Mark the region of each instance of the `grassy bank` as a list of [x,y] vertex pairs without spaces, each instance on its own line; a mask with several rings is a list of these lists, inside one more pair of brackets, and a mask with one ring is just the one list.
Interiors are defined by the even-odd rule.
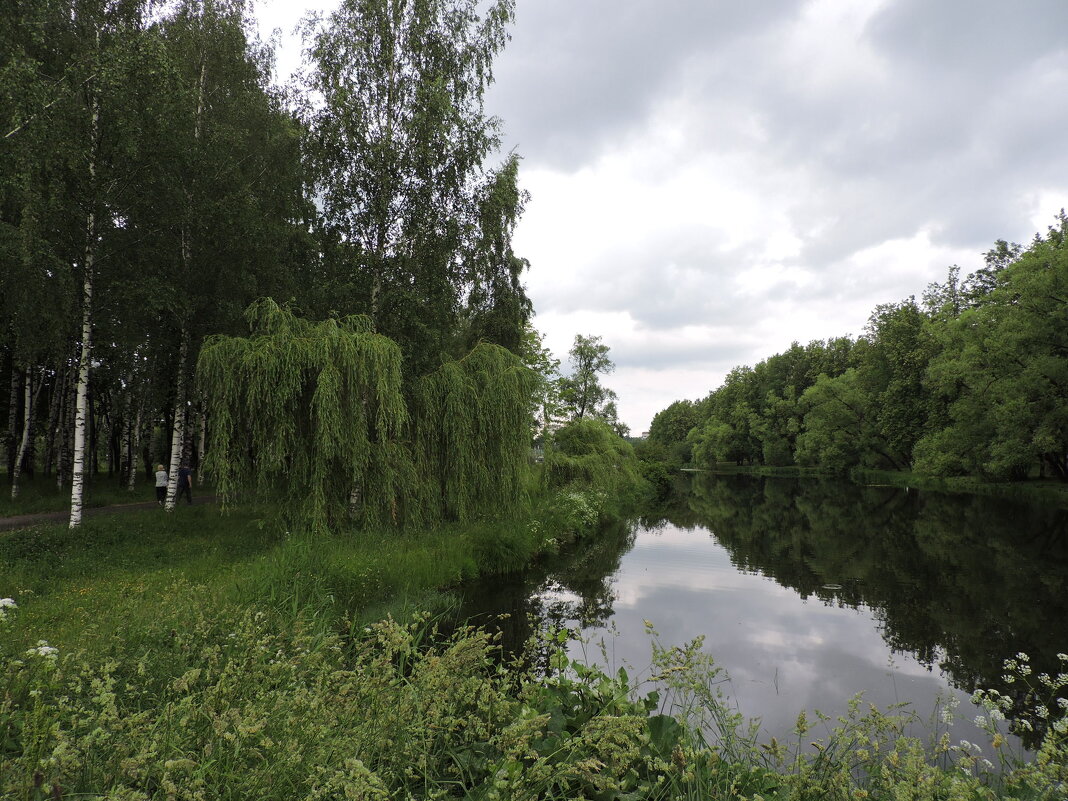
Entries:
[[422,531],[366,532],[316,540],[287,534],[264,509],[223,516],[212,506],[141,512],[91,520],[75,533],[55,525],[0,536],[0,596],[16,599],[0,613],[0,796],[5,798],[214,799],[627,799],[680,798],[849,799],[861,797],[922,799],[1061,798],[1068,775],[1064,736],[1052,729],[1039,758],[986,768],[983,758],[999,761],[1000,750],[984,743],[984,754],[937,738],[926,744],[903,736],[911,714],[901,709],[887,715],[858,703],[842,721],[799,721],[796,743],[761,743],[723,696],[716,667],[697,645],[653,648],[662,697],[634,685],[624,671],[611,676],[567,658],[565,634],[548,630],[532,645],[550,674],[503,662],[491,635],[466,628],[442,639],[422,613],[396,623],[387,613],[447,604],[447,588],[456,581],[518,569],[571,539],[593,536],[612,511],[604,492],[563,490],[544,493],[516,520]]

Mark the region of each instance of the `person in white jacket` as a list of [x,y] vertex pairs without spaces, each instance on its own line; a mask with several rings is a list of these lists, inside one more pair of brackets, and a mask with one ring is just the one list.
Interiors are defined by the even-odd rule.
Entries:
[[163,506],[166,498],[168,480],[168,474],[162,464],[158,464],[156,469],[155,478],[156,497],[159,505]]

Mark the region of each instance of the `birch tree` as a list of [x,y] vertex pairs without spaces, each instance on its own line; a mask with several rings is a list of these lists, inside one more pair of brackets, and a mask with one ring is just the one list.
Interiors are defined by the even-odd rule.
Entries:
[[322,202],[324,235],[335,242],[357,308],[369,314],[377,330],[397,340],[407,352],[406,370],[420,376],[439,365],[438,353],[457,351],[460,318],[472,278],[465,264],[478,233],[479,192],[484,183],[484,162],[499,143],[497,120],[484,114],[483,95],[492,79],[492,60],[505,44],[514,0],[496,0],[487,6],[472,0],[345,0],[326,20],[312,20],[307,27],[307,55],[311,68],[304,83],[308,93],[322,98],[323,104],[303,110],[312,133],[310,143],[316,187]]

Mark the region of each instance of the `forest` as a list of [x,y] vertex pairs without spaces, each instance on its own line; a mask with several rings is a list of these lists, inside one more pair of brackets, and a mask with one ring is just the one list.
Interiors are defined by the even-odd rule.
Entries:
[[[444,402],[451,413],[438,419],[461,430],[490,412],[462,402],[474,364],[498,370],[508,431],[486,432],[471,447],[484,448],[487,437],[521,438],[530,428],[519,421],[533,391],[523,373],[522,347],[538,337],[528,325],[532,307],[519,280],[528,263],[513,252],[510,237],[527,198],[518,185],[518,154],[494,163],[500,123],[482,109],[494,54],[504,45],[513,4],[498,1],[476,15],[476,3],[346,2],[329,20],[307,21],[307,66],[299,91],[272,83],[272,48],[256,38],[246,3],[224,0],[57,2],[17,2],[1,22],[3,107],[0,186],[0,378],[7,390],[2,413],[12,498],[28,476],[71,492],[71,526],[80,524],[84,482],[104,473],[131,487],[163,462],[171,477],[167,505],[174,505],[176,469],[188,462],[199,474],[210,442],[218,444],[221,491],[233,484],[243,463],[225,445],[254,438],[264,482],[295,468],[298,492],[309,475],[288,458],[271,461],[269,439],[294,435],[280,413],[249,426],[252,394],[269,387],[278,391],[264,407],[308,416],[320,449],[343,431],[349,442],[307,470],[338,471],[338,459],[373,461],[385,485],[409,474],[408,511],[430,514],[426,469],[454,434],[425,428]],[[344,352],[365,385],[341,387],[333,358]],[[313,328],[321,338],[300,355],[280,342],[283,317],[298,348]],[[404,499],[370,497],[362,496],[371,516]],[[389,448],[419,438],[418,455]],[[290,370],[294,382],[282,388],[274,370]],[[461,513],[467,502],[451,498],[447,512]],[[325,515],[327,500],[316,494],[316,514]],[[276,311],[268,323],[262,298]],[[339,428],[339,413],[356,423]]]
[[1000,240],[985,255],[985,265],[965,277],[957,266],[951,267],[944,283],[932,283],[921,297],[877,306],[859,338],[842,337],[793,346],[754,365],[735,367],[720,386],[698,401],[679,400],[657,414],[649,430],[649,449],[670,462],[704,468],[727,461],[738,465],[805,466],[839,474],[857,468],[906,471],[935,476],[976,476],[999,482],[1041,477],[1068,482],[1068,223],[1063,210],[1052,225],[1025,247]]

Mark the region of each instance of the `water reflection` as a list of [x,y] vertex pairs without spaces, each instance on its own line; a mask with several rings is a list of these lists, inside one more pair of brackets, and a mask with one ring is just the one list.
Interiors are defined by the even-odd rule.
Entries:
[[582,626],[594,639],[605,637],[609,623],[620,634],[606,639],[613,659],[641,671],[650,657],[642,620],[654,620],[663,643],[680,643],[704,634],[707,648],[732,676],[731,692],[744,714],[761,717],[768,734],[786,733],[801,707],[837,715],[855,692],[880,706],[907,700],[925,714],[952,687],[961,696],[979,687],[998,689],[1022,705],[1019,686],[1004,683],[1002,660],[1021,651],[1032,655],[1036,673],[1059,671],[1055,653],[1068,649],[1068,513],[978,497],[922,493],[828,481],[703,476],[633,528],[622,527],[511,582],[472,593],[468,611],[511,612],[505,636],[513,647],[530,635],[528,616],[559,625]]

